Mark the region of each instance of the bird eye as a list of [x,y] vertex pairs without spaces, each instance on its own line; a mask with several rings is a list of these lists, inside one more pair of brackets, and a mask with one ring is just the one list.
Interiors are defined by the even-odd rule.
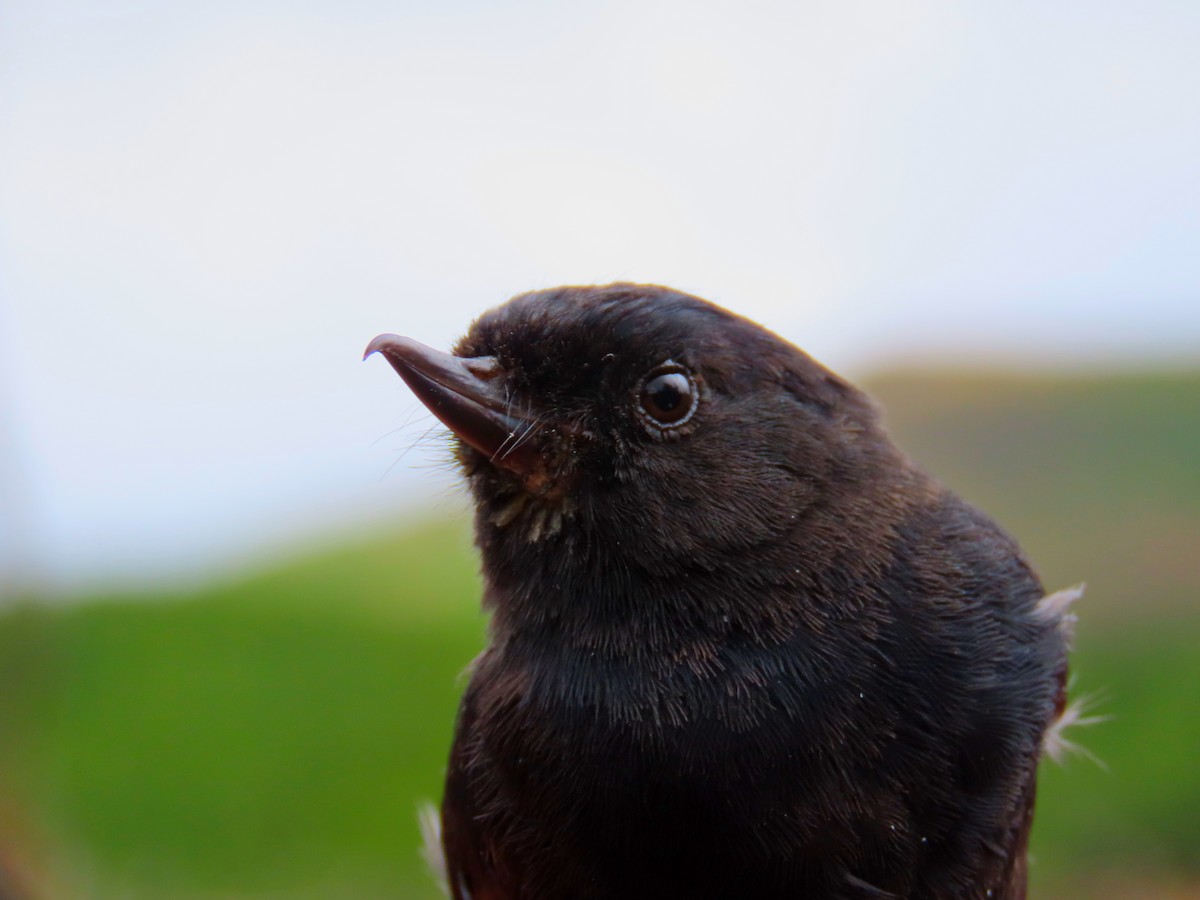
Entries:
[[661,429],[681,425],[691,417],[698,405],[698,391],[694,381],[686,370],[676,364],[668,363],[653,370],[642,383],[638,396],[641,415],[648,423]]

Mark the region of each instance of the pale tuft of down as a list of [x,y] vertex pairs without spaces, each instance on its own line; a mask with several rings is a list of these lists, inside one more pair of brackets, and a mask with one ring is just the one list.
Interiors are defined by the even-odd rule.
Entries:
[[1082,596],[1086,586],[1081,584],[1054,592],[1043,597],[1037,604],[1034,611],[1034,616],[1043,622],[1057,622],[1069,639],[1072,635],[1076,619],[1075,614],[1070,611],[1072,604]]
[[1056,763],[1061,765],[1068,754],[1079,754],[1087,757],[1102,769],[1107,770],[1105,763],[1086,748],[1065,736],[1066,730],[1075,727],[1088,727],[1108,720],[1109,716],[1086,715],[1095,702],[1094,695],[1087,695],[1070,703],[1059,718],[1049,726],[1043,737],[1042,748],[1043,753]]
[[[1056,720],[1047,728],[1042,741],[1042,753],[1060,765],[1067,755],[1073,753],[1085,755],[1102,768],[1106,768],[1101,760],[1080,745],[1064,736],[1067,730],[1074,727],[1085,727],[1105,721],[1108,717],[1086,715],[1095,698],[1091,696],[1086,696],[1070,703]],[[1036,605],[1034,615],[1039,621],[1057,625],[1069,643],[1072,638],[1077,617],[1071,610],[1072,605],[1084,594],[1085,585],[1081,584],[1045,595]]]
[[441,817],[437,808],[432,802],[425,802],[418,807],[418,820],[423,841],[422,856],[442,893],[449,897],[447,871],[441,836]]

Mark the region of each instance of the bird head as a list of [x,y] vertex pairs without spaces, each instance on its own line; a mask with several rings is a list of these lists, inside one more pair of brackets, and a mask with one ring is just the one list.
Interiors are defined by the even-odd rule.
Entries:
[[550,542],[567,541],[577,556],[602,534],[621,544],[621,560],[660,575],[684,568],[712,567],[729,554],[778,540],[879,468],[872,463],[891,446],[881,435],[873,405],[861,392],[767,329],[701,299],[659,286],[616,284],[598,287],[566,287],[523,294],[479,317],[449,355],[393,334],[376,337],[367,352],[381,352],[422,401],[458,438],[457,455],[477,503],[479,537],[485,556],[493,546],[515,555],[523,543],[543,554]]

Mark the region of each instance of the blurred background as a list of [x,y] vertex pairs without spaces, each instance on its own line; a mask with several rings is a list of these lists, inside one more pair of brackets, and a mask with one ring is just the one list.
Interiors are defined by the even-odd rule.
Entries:
[[1019,536],[1052,590],[1083,581],[1074,686],[1107,721],[1074,735],[1087,751],[1044,769],[1032,867],[1035,897],[1200,898],[1200,44],[1200,7],[1193,3],[685,2],[332,3],[9,0],[0,9],[0,896],[47,898],[434,898],[418,853],[417,805],[438,797],[462,670],[482,644],[470,532],[441,431],[383,362],[358,360],[373,335],[394,330],[444,348],[483,310],[523,290],[563,283],[652,280],[696,293],[757,319],[876,393],[902,446]]

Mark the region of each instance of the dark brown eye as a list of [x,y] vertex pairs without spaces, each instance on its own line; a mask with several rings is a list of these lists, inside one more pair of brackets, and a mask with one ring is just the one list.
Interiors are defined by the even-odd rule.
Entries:
[[686,371],[673,364],[653,370],[647,377],[639,390],[639,403],[642,414],[653,425],[663,428],[681,425],[694,413],[698,400],[698,393],[695,383]]

